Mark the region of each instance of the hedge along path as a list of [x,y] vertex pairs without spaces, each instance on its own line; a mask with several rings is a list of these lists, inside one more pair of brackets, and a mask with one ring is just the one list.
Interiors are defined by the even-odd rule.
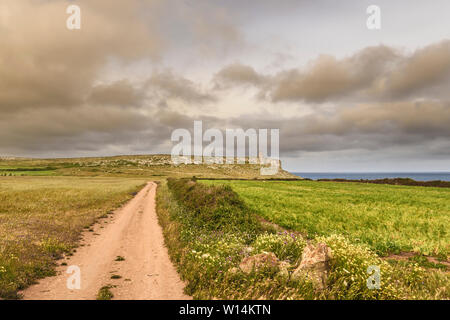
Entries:
[[[99,289],[104,286],[112,286],[111,291],[114,295],[114,299],[133,299],[137,300],[156,299],[191,299],[183,293],[184,285],[169,258],[161,228],[158,222],[155,207],[156,182],[149,182],[131,201],[112,215],[108,222],[99,223],[94,226],[94,232],[86,232],[82,244],[71,257],[67,257],[64,261],[67,265],[58,266],[56,276],[43,279],[36,285],[30,287],[22,292],[24,299],[48,300],[57,299],[96,299]],[[70,274],[66,273],[70,266],[79,266],[81,278],[81,289],[69,289],[66,282],[74,273]],[[119,279],[112,279],[111,275],[120,275]],[[123,257],[123,261],[116,261],[118,256]]]

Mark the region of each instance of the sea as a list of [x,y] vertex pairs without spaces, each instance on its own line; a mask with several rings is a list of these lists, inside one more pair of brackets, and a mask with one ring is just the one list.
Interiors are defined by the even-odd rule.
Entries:
[[434,181],[432,180],[450,181],[450,172],[291,172],[296,175],[304,178],[308,178],[313,180],[324,179],[342,179],[355,180],[364,179],[371,180],[389,178],[410,178],[417,181]]

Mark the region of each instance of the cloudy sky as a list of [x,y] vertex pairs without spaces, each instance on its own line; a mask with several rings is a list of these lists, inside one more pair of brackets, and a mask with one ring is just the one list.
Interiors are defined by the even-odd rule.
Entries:
[[[421,1],[401,0],[393,1],[257,0],[1,0],[0,5],[0,155],[44,157],[89,156],[125,154],[169,153],[172,147],[171,132],[178,128],[193,128],[193,120],[203,120],[204,128],[280,128],[280,156],[286,169],[296,171],[450,171],[450,0]],[[381,30],[368,30],[366,8],[372,3],[381,7]],[[71,3],[81,7],[81,30],[68,30],[66,9]]]

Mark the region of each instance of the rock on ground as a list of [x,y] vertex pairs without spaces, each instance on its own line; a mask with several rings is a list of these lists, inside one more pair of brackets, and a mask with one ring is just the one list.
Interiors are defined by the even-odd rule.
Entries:
[[319,243],[315,245],[310,244],[306,246],[303,252],[302,257],[301,263],[293,273],[292,276],[293,279],[297,279],[301,277],[305,277],[309,280],[315,284],[318,289],[324,289],[326,285],[329,269],[330,268],[329,263],[332,257],[332,253],[330,248],[326,244],[322,243]]

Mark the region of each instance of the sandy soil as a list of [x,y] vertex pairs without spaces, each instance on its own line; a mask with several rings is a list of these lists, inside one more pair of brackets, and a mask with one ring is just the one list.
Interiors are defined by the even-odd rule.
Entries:
[[[116,299],[191,299],[183,293],[184,284],[180,279],[170,260],[165,246],[161,228],[157,220],[155,204],[156,183],[150,182],[128,204],[94,226],[94,232],[86,232],[82,235],[84,239],[74,255],[63,260],[68,265],[58,267],[56,276],[43,279],[39,283],[23,291],[24,299],[95,299],[100,288],[107,285],[116,286],[110,289]],[[81,289],[67,289],[67,281],[71,274],[65,273],[70,265],[79,266],[81,275]],[[124,257],[125,261],[115,261],[118,255]],[[111,279],[111,275],[120,275],[121,279]]]

